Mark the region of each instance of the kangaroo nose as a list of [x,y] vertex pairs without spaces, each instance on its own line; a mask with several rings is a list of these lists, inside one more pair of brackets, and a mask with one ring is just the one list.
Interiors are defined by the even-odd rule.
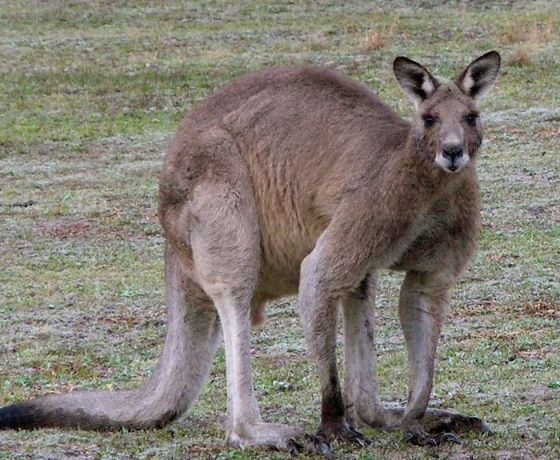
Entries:
[[443,145],[442,151],[443,155],[443,156],[447,158],[453,162],[455,159],[460,158],[463,154],[463,148],[461,145],[457,145],[453,144],[455,145]]

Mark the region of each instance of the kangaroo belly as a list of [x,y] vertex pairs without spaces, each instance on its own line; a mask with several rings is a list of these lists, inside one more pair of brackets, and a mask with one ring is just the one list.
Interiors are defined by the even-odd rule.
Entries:
[[277,191],[267,195],[266,200],[262,200],[257,197],[261,242],[261,268],[259,284],[259,290],[263,291],[274,297],[296,293],[299,284],[300,266],[303,260],[314,248],[317,238],[324,229],[325,225],[308,213],[302,212],[295,199],[290,199]]

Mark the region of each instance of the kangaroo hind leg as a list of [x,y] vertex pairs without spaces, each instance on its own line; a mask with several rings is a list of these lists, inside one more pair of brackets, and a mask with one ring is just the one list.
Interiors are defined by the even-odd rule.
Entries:
[[317,439],[307,435],[300,429],[285,425],[268,423],[262,421],[254,390],[250,355],[251,313],[260,267],[260,241],[257,212],[250,181],[245,172],[239,167],[234,178],[224,178],[210,177],[198,187],[191,204],[193,214],[190,239],[194,272],[201,286],[214,303],[222,325],[226,359],[227,399],[227,441],[241,446],[264,446],[296,452],[300,450],[319,451],[325,448]]

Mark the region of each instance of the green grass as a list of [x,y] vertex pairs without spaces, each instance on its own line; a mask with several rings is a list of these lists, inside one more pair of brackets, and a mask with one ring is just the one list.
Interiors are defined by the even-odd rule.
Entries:
[[[333,446],[337,458],[378,459],[463,458],[560,458],[560,339],[557,332],[560,318],[560,130],[560,11],[554,2],[330,1],[238,1],[188,2],[36,1],[0,0],[0,404],[75,388],[129,388],[139,385],[151,373],[162,344],[165,319],[163,303],[163,241],[157,221],[157,178],[162,156],[180,120],[195,103],[240,74],[271,65],[313,63],[335,67],[367,83],[405,117],[413,110],[391,75],[391,63],[396,55],[406,55],[428,65],[436,74],[452,77],[474,58],[491,48],[501,51],[505,62],[498,86],[484,103],[487,132],[480,168],[483,203],[483,231],[478,254],[456,290],[441,342],[432,405],[483,417],[497,433],[492,437],[468,436],[464,445],[427,449],[406,445],[398,434],[366,430],[375,440],[373,447]],[[139,432],[95,433],[65,430],[0,432],[0,459],[17,458],[218,458],[222,459],[285,458],[284,454],[260,450],[239,450],[224,445],[225,367],[221,352],[204,392],[189,413],[165,429]],[[269,307],[267,326],[254,332],[256,389],[265,420],[299,425],[312,432],[318,424],[319,402],[317,374],[308,358],[294,299]],[[384,401],[403,404],[406,397],[406,359],[395,306],[400,275],[384,273],[378,307],[381,394]],[[32,200],[32,207],[13,206]]]

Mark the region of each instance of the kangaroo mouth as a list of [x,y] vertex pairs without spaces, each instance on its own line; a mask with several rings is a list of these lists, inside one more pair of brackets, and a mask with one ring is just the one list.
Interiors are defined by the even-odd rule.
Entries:
[[461,170],[469,163],[470,159],[469,155],[465,152],[459,157],[452,159],[445,156],[440,151],[436,156],[435,163],[446,172],[453,174],[458,172]]

